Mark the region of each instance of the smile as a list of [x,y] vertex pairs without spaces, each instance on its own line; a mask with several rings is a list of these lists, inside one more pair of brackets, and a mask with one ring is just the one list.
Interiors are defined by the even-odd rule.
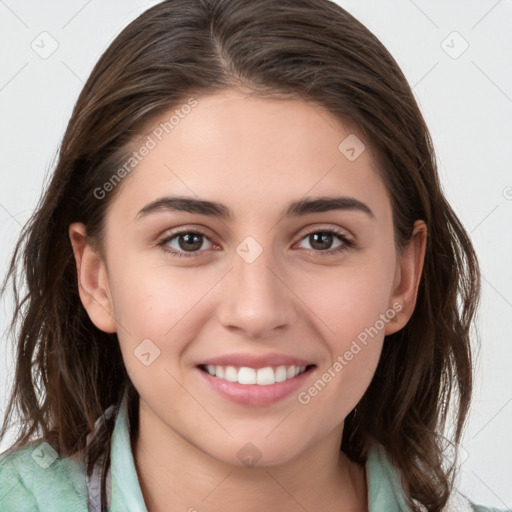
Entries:
[[277,367],[273,367],[269,366],[257,369],[245,366],[241,367],[215,365],[199,365],[200,369],[219,379],[234,383],[238,383],[244,385],[253,385],[255,384],[265,386],[287,381],[305,372],[308,367],[291,365],[287,366],[282,365]]

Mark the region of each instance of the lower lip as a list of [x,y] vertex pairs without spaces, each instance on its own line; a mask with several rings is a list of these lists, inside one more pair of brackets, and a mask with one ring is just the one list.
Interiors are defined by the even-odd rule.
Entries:
[[238,404],[249,406],[266,406],[277,402],[288,396],[301,387],[314,369],[314,366],[295,377],[282,382],[269,385],[262,385],[252,384],[246,385],[235,382],[230,382],[226,380],[215,377],[197,367],[196,369],[202,377],[213,389],[223,396]]

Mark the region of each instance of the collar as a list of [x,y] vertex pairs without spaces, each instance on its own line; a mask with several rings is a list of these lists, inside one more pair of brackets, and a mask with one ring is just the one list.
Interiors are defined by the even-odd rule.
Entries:
[[111,460],[110,464],[111,484],[111,505],[110,512],[124,512],[128,510],[132,512],[148,512],[143,497],[135,467],[130,438],[130,427],[128,413],[127,393],[125,393],[120,406],[116,420],[111,443]]
[[[130,440],[130,428],[127,404],[127,395],[125,394],[121,403],[116,420],[112,438],[110,474],[111,480],[111,503],[110,512],[123,512],[127,510],[134,512],[148,512],[143,497],[135,467]],[[398,470],[390,463],[384,449],[381,445],[373,445],[369,451],[366,466],[365,465],[368,493],[368,512],[402,512],[408,510],[400,481]]]

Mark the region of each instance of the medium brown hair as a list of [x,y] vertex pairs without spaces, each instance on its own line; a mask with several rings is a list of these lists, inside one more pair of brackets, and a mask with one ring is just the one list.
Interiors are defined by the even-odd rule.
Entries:
[[[327,0],[167,0],[146,11],[123,30],[98,61],[78,99],[64,137],[53,176],[37,208],[19,238],[7,276],[12,282],[15,298],[13,329],[16,333],[16,374],[0,439],[4,436],[15,407],[23,421],[14,447],[26,444],[34,434],[40,434],[63,456],[82,453],[95,421],[110,404],[118,403],[125,388],[129,391],[132,418],[136,422],[138,395],[127,376],[116,335],[100,331],[92,324],[78,296],[77,273],[67,228],[72,222],[84,222],[89,238],[101,245],[103,220],[108,206],[119,191],[118,186],[101,201],[93,194],[125,163],[130,145],[149,122],[191,96],[198,98],[230,88],[249,90],[260,97],[292,97],[320,105],[343,121],[356,127],[369,144],[392,202],[396,246],[399,251],[410,240],[414,221],[424,220],[428,228],[426,253],[416,306],[407,326],[385,339],[381,358],[371,384],[356,408],[346,417],[341,448],[356,462],[364,463],[371,440],[381,443],[400,472],[406,495],[414,511],[421,502],[429,511],[441,511],[451,492],[456,460],[450,447],[459,442],[469,407],[472,387],[472,365],[469,334],[479,297],[480,277],[477,259],[468,234],[444,197],[438,178],[435,156],[429,132],[407,82],[394,59],[374,35],[341,7]],[[98,434],[88,472],[101,453],[109,453],[113,419]],[[445,426],[449,411],[456,427],[448,438]],[[17,283],[17,269],[21,267],[21,280]]]

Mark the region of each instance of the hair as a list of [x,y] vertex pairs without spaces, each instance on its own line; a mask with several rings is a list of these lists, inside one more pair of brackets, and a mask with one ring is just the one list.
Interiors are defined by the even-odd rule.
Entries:
[[[87,435],[108,405],[118,404],[125,390],[129,396],[131,422],[137,422],[138,395],[126,372],[116,334],[101,332],[90,320],[79,298],[76,265],[68,233],[70,223],[84,222],[90,240],[101,249],[105,214],[121,187],[116,187],[100,201],[93,192],[104,185],[129,157],[131,145],[149,123],[193,96],[198,98],[233,88],[263,98],[292,98],[317,104],[358,130],[371,147],[377,169],[386,186],[392,205],[396,249],[400,251],[411,239],[413,223],[420,218],[428,227],[425,259],[414,312],[404,329],[386,337],[377,370],[364,396],[346,418],[341,448],[355,462],[364,464],[371,442],[379,442],[400,472],[408,503],[416,512],[421,504],[430,511],[441,511],[452,491],[457,458],[453,448],[460,440],[470,403],[472,387],[472,357],[469,336],[480,294],[480,271],[471,240],[441,190],[430,133],[402,71],[384,46],[363,24],[330,0],[167,0],[145,11],[117,36],[96,64],[77,101],[59,150],[55,169],[35,211],[19,237],[2,290],[11,282],[15,304],[11,329],[15,334],[16,371],[0,438],[4,436],[15,408],[23,420],[13,447],[22,446],[38,433],[64,457],[84,453]],[[101,454],[106,454],[103,470],[107,470],[114,417],[103,424],[94,440],[87,470],[89,475]],[[103,507],[105,511],[105,471],[102,481]],[[446,420],[454,421],[448,437]]]

